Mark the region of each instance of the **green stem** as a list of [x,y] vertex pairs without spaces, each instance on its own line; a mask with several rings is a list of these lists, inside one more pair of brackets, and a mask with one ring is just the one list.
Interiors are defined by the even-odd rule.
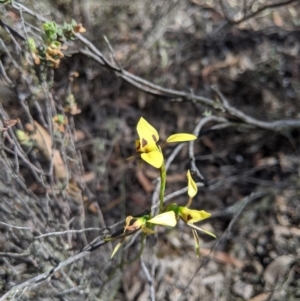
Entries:
[[127,265],[128,265],[132,263],[141,257],[142,254],[144,250],[145,245],[145,241],[146,237],[145,233],[140,234],[142,235],[141,240],[141,244],[142,244],[140,249],[138,253],[133,259],[129,261],[128,261],[123,262]]
[[164,161],[160,169],[160,182],[161,180],[160,187],[160,191],[159,198],[160,202],[159,213],[162,213],[164,204],[164,198],[166,182],[166,173],[165,164]]

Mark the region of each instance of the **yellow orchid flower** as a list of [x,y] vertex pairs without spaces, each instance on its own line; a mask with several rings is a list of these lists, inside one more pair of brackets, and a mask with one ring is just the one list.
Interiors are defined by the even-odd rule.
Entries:
[[147,215],[137,218],[135,222],[131,225],[129,225],[131,221],[135,217],[129,216],[126,219],[126,224],[124,228],[124,233],[128,230],[130,231],[134,231],[140,229],[145,233],[148,234],[153,234],[156,232],[154,231],[148,227],[147,223],[173,227],[175,226],[177,222],[175,214],[173,211],[169,211],[157,215],[150,219],[148,215]]
[[148,163],[156,168],[160,168],[163,162],[163,156],[160,149],[157,144],[159,140],[159,135],[155,128],[148,123],[142,116],[137,125],[137,132],[140,139],[136,141],[136,150],[141,153],[141,158]]
[[127,216],[125,224],[124,231],[125,233],[128,229],[130,231],[134,231],[140,229],[145,233],[149,234],[153,234],[156,232],[147,227],[147,223],[159,225],[172,227],[176,226],[177,221],[176,218],[174,211],[169,211],[157,215],[151,218],[150,219],[148,215],[141,216],[143,217],[136,218],[136,221],[131,225],[130,224],[131,220],[135,218],[131,216]]
[[170,204],[167,208],[166,210],[170,210],[175,212],[176,216],[179,218],[190,227],[192,228],[193,237],[194,237],[196,253],[197,257],[199,257],[200,253],[200,242],[198,234],[196,230],[203,232],[215,238],[217,237],[211,232],[203,229],[194,225],[194,223],[196,223],[210,217],[212,215],[204,210],[194,210],[183,206],[179,206],[176,204]]
[[178,214],[181,219],[186,223],[195,223],[203,220],[210,217],[212,215],[204,210],[198,210],[190,209],[186,207],[182,206],[178,206]]
[[197,257],[201,256],[200,255],[200,242],[198,234],[196,230],[203,232],[215,238],[217,237],[214,234],[209,231],[203,229],[194,225],[194,223],[198,222],[210,217],[212,215],[211,214],[203,210],[197,211],[199,210],[193,210],[186,207],[179,206],[178,209],[178,214],[181,220],[185,222],[188,226],[192,228],[192,231],[195,243],[195,248]]
[[[144,234],[150,235],[155,233],[155,231],[151,229],[147,223],[160,225],[165,226],[173,227],[176,225],[177,221],[176,216],[174,211],[169,211],[157,215],[150,219],[148,215],[147,215],[137,218],[131,217],[133,216],[128,216],[125,221],[124,233],[126,234],[127,231],[132,232],[132,231],[136,231],[140,229]],[[126,235],[125,235],[121,241],[116,245],[112,253],[111,258],[115,255],[121,246],[125,239]],[[136,219],[134,223],[130,225],[131,220],[134,220],[132,219]]]
[[[159,140],[159,136],[157,130],[151,125],[142,117],[141,117],[137,125],[137,132],[140,140],[136,140],[136,151],[141,153],[141,158],[149,164],[156,168],[162,168],[164,158],[160,146],[156,145]],[[191,141],[197,139],[195,135],[183,133],[179,133],[170,136],[166,142],[169,143],[182,142]]]

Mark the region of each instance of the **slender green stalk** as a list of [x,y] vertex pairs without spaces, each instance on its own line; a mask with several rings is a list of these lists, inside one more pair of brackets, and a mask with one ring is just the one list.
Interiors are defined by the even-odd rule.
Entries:
[[160,191],[159,198],[160,202],[159,213],[162,213],[163,209],[164,202],[164,198],[166,182],[166,173],[165,164],[164,161],[160,169],[160,182],[161,180],[160,187]]

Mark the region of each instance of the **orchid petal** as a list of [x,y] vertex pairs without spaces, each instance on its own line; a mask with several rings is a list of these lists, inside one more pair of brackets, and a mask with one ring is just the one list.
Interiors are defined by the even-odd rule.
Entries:
[[181,142],[183,142],[195,140],[198,138],[195,135],[186,133],[177,133],[177,134],[170,135],[166,141],[168,143]]
[[141,145],[140,140],[136,140],[135,142],[136,150],[137,152],[141,152]]
[[134,217],[132,216],[127,216],[125,220],[126,227],[127,226],[129,226],[131,221]]
[[195,210],[189,209],[185,207],[179,206],[179,215],[184,222],[192,224],[193,223],[195,223],[210,217],[212,215],[204,210]]
[[153,234],[157,233],[153,230],[144,226],[141,228],[142,232],[143,232],[150,235]]
[[195,245],[196,256],[199,257],[200,255],[200,240],[197,232],[195,231],[197,230],[192,229],[193,237],[194,237]]
[[117,244],[114,249],[111,255],[111,259],[112,259],[119,249],[124,241],[123,239],[122,241]]
[[198,190],[197,186],[192,177],[191,176],[190,170],[189,169],[187,173],[188,183],[188,194],[190,198],[192,198],[197,194]]
[[211,232],[207,230],[201,229],[203,228],[198,227],[193,224],[187,223],[188,226],[194,229],[202,232],[206,234],[215,238],[217,238],[217,236]]
[[143,153],[141,154],[141,158],[149,164],[156,168],[160,168],[162,166],[163,162],[163,156],[161,152],[159,151],[152,151],[148,153]]
[[173,227],[175,226],[177,222],[176,217],[174,211],[168,211],[157,215],[156,216],[149,220],[148,221],[149,223],[158,224],[160,225]]
[[155,144],[159,141],[159,136],[157,130],[151,125],[142,117],[141,117],[137,125],[137,130],[139,138],[139,144],[138,146],[136,142],[136,147],[139,148],[138,152],[149,152],[157,150],[157,145]]
[[127,216],[125,222],[124,233],[126,230],[130,230],[130,223],[133,218],[132,216]]
[[[137,218],[135,218],[131,216],[127,216],[125,222],[124,232],[129,231],[134,231],[141,228],[141,227],[145,225],[146,221],[146,217],[144,216]],[[130,223],[132,219],[136,219],[135,221],[131,226]]]

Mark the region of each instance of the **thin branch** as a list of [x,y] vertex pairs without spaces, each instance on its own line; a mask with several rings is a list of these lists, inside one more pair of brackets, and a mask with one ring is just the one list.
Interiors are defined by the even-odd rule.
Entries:
[[[133,86],[147,93],[155,95],[160,96],[171,98],[175,98],[176,101],[181,101],[186,100],[198,102],[212,107],[216,107],[219,105],[214,100],[204,97],[185,92],[161,87],[130,73],[126,70],[117,68],[112,65],[106,60],[101,52],[97,49],[97,53],[93,53],[93,52],[87,49],[80,49],[79,52],[93,59],[105,67],[115,72],[117,76],[121,77],[124,80]],[[80,35],[76,35],[80,40],[85,43],[86,46],[90,45],[90,41],[87,45],[86,43],[87,39],[84,38]],[[99,51],[101,54],[99,57]]]
[[[164,197],[164,202],[169,201],[169,200],[174,198],[187,192],[188,191],[188,187],[185,187],[181,189],[173,192]],[[197,182],[196,185],[198,187],[203,187],[204,185],[203,183],[199,182]],[[159,204],[156,204],[156,208],[158,205]]]
[[30,15],[34,17],[40,21],[43,22],[47,22],[48,20],[44,17],[34,12],[27,7],[20,3],[16,1],[13,1],[11,2],[12,6],[13,7],[19,11],[20,9]]
[[76,230],[69,230],[57,232],[52,232],[43,234],[35,237],[35,239],[45,238],[45,237],[61,235],[73,233],[81,233],[89,231],[97,231],[102,230],[103,232],[103,229],[99,228],[84,228],[86,229]]
[[115,53],[107,37],[104,34],[104,39],[108,46],[111,53],[113,59],[116,64],[120,70],[124,70],[123,69],[121,65],[117,59],[116,58]]
[[[241,203],[244,204],[249,198],[249,196],[246,197],[240,200],[236,203],[224,209],[211,212],[212,214],[211,218],[222,218],[225,216],[232,216],[237,213],[241,205]],[[271,193],[275,193],[268,190],[269,191],[259,192],[258,192],[251,194],[250,198],[250,202],[252,202],[265,196],[270,194]]]
[[[49,271],[48,271],[30,279],[20,284],[13,287],[5,294],[0,298],[0,301],[10,300],[7,298],[9,297],[16,294],[27,288],[41,283],[52,277],[54,273],[58,271],[64,267],[90,254],[90,252],[88,251],[84,251],[70,257],[66,260],[61,262],[54,268]],[[106,243],[104,240],[102,244]]]
[[[188,187],[187,186],[183,188],[173,192],[164,197],[164,203],[176,197],[184,194],[188,191]],[[151,208],[152,210],[157,208],[159,207],[159,203],[158,201],[154,204],[153,204]],[[203,187],[204,185],[203,183],[199,182],[197,182],[196,185],[198,187]]]
[[27,257],[31,255],[30,253],[20,253],[4,252],[0,252],[0,256],[6,257],[19,258],[23,257]]
[[[190,101],[199,103],[221,111],[226,111],[230,114],[237,117],[242,121],[256,127],[271,131],[280,132],[289,131],[295,128],[300,128],[300,120],[280,120],[271,122],[261,121],[251,117],[240,111],[228,105],[228,101],[226,99],[217,88],[213,88],[213,89],[222,101],[222,104],[212,99],[194,94],[172,89],[168,89],[154,84],[119,67],[114,66],[102,53],[94,44],[80,34],[76,34],[76,36],[87,48],[78,50],[79,52],[91,58],[106,68],[114,72],[118,76],[128,83],[140,90],[153,95],[169,98],[172,98],[172,101]],[[44,22],[48,21],[45,18],[35,13],[23,5],[13,0],[13,6],[31,15]],[[281,6],[290,4],[296,0],[287,0],[287,1],[264,6],[259,9],[246,18],[250,18],[268,8],[275,8]],[[237,22],[242,22],[241,20]]]
[[[203,126],[207,123],[211,121],[216,121],[222,123],[227,123],[227,120],[224,118],[213,116],[209,116],[200,120],[200,121],[195,128],[193,134],[198,137]],[[204,178],[200,172],[196,165],[194,153],[194,147],[195,141],[191,141],[189,144],[189,155],[191,162],[192,171],[195,172],[196,172],[197,176],[202,180],[204,180]]]
[[[17,294],[23,290],[33,286],[38,285],[45,281],[50,279],[56,272],[65,267],[90,254],[94,251],[98,249],[110,241],[121,238],[124,231],[125,230],[121,229],[113,233],[114,234],[109,234],[109,230],[104,230],[102,235],[98,237],[86,246],[79,252],[76,254],[71,256],[65,260],[60,262],[57,266],[48,271],[38,275],[24,282],[14,286],[5,294],[0,298],[0,301],[8,300],[8,297]],[[128,236],[135,234],[138,231],[134,231],[125,234]]]
[[29,227],[26,227],[16,226],[6,223],[0,221],[0,224],[4,225],[11,228],[23,230],[28,230],[33,231],[33,229]]
[[6,82],[8,84],[12,87],[13,86],[13,82],[11,80],[7,75],[4,67],[2,63],[2,61],[0,61],[0,74]]
[[251,11],[253,6],[254,0],[249,6],[249,2],[248,5],[248,10],[251,13],[247,14],[247,11],[245,3],[247,1],[243,1],[243,6],[242,10],[243,16],[238,20],[233,20],[233,19],[229,17],[228,12],[227,14],[228,9],[225,5],[223,1],[224,0],[219,0],[220,6],[224,17],[226,21],[222,23],[222,27],[229,24],[236,25],[237,25],[256,16],[257,15],[268,9],[273,9],[278,8],[282,6],[287,6],[297,1],[295,0],[289,0],[281,2],[264,5],[260,7],[255,11],[253,12]]
[[249,19],[250,19],[264,11],[264,10],[277,8],[282,6],[286,6],[293,3],[294,2],[296,2],[296,0],[289,0],[285,1],[262,6],[260,8],[255,11],[250,13],[251,14],[246,15],[239,20],[235,21],[234,20],[230,20],[230,23],[237,24],[239,24]]
[[231,115],[237,117],[245,123],[263,129],[282,133],[286,131],[289,131],[295,128],[300,128],[300,120],[281,120],[268,122],[258,120],[229,105],[227,100],[217,87],[212,87],[213,91],[218,95],[222,103],[217,102],[214,100],[194,94],[176,90],[164,88],[158,85],[156,85],[126,71],[126,70],[117,68],[111,64],[95,46],[85,38],[78,34],[77,37],[91,49],[80,49],[79,52],[93,59],[105,67],[115,72],[117,76],[121,77],[125,81],[143,92],[162,97],[173,98],[172,101],[188,101],[197,102],[218,110],[225,111]]
[[222,102],[224,109],[231,115],[236,117],[245,123],[253,126],[256,128],[260,128],[265,130],[279,132],[279,133],[283,133],[294,128],[300,128],[300,120],[282,120],[266,122],[267,121],[261,121],[252,117],[247,115],[241,111],[231,106],[228,101],[218,88],[213,86],[212,88],[218,96]]
[[147,280],[150,287],[149,289],[150,291],[150,299],[151,301],[155,301],[155,291],[153,278],[152,278],[148,269],[145,264],[144,260],[141,258],[140,260],[142,269],[145,275]]

